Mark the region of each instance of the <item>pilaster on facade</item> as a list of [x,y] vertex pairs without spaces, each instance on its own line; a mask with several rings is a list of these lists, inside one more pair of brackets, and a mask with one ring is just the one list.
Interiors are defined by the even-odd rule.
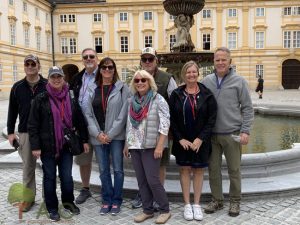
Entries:
[[139,30],[140,26],[139,21],[139,12],[138,10],[134,10],[132,11],[133,19],[133,25],[134,23],[133,30],[133,50],[134,52],[138,52],[139,50],[139,42],[140,34]]
[[162,52],[162,51],[166,51],[168,49],[164,49],[164,36],[163,29],[164,19],[163,21],[164,15],[164,10],[162,9],[158,9],[157,12],[158,18],[158,22],[159,26],[158,27],[158,32],[157,34],[158,38],[158,42],[157,51]]
[[216,33],[219,35],[216,35],[216,45],[218,46],[222,46],[222,42],[223,38],[222,39],[223,34],[223,30],[222,28],[224,23],[223,22],[223,10],[224,10],[222,6],[223,5],[218,4],[218,6],[216,8]]
[[[111,53],[115,53],[116,52],[115,43],[115,30],[113,29],[109,29],[109,40],[108,38],[109,46],[109,50]],[[113,28],[115,27],[115,21],[114,16],[115,18],[115,13],[113,9],[114,8],[108,8],[108,27]]]
[[242,31],[242,49],[244,50],[249,48],[249,7],[248,5],[244,5],[242,8],[242,22],[243,26]]

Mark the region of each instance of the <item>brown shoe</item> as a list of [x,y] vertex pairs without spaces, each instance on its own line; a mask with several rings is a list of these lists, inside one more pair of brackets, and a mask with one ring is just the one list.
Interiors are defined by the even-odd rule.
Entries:
[[238,216],[240,212],[240,206],[239,202],[230,202],[229,213],[228,212],[229,216],[234,217]]
[[138,215],[134,217],[134,222],[139,223],[140,223],[148,219],[153,217],[155,215],[153,214],[145,214],[144,212],[140,214],[138,214]]
[[156,224],[165,224],[171,216],[171,213],[169,212],[167,213],[161,213],[155,221]]
[[205,213],[210,214],[216,212],[218,210],[223,209],[224,205],[223,207],[223,202],[215,200],[214,198],[205,208],[204,211]]

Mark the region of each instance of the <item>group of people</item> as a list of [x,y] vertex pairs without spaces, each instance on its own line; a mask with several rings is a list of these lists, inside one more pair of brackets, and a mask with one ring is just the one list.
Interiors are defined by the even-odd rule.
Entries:
[[[19,138],[20,145],[19,152],[23,162],[23,184],[35,192],[35,177],[34,172],[37,158],[41,157],[43,173],[43,196],[51,221],[60,220],[56,190],[56,170],[58,169],[61,185],[61,200],[64,208],[74,215],[79,214],[80,210],[76,204],[82,204],[91,196],[89,180],[91,175],[91,165],[94,150],[99,169],[101,185],[102,204],[100,210],[101,215],[120,213],[123,199],[123,185],[124,181],[123,156],[130,158],[135,171],[139,189],[133,208],[142,207],[142,212],[134,217],[135,222],[139,223],[155,216],[153,212],[160,211],[154,223],[165,224],[171,216],[168,198],[164,186],[165,176],[171,153],[175,156],[179,171],[184,203],[183,217],[187,220],[202,220],[203,216],[200,204],[204,172],[204,168],[208,168],[210,185],[212,193],[212,200],[204,210],[207,214],[223,208],[222,177],[221,171],[222,155],[224,153],[227,163],[230,182],[230,199],[229,216],[239,216],[241,196],[241,145],[248,143],[253,115],[253,109],[247,83],[243,77],[237,75],[230,67],[231,61],[230,51],[224,47],[215,50],[214,59],[215,72],[199,82],[199,66],[191,60],[182,67],[181,77],[185,84],[178,87],[172,75],[158,69],[158,61],[155,49],[148,47],[142,50],[140,64],[142,69],[135,72],[129,86],[120,80],[114,60],[108,57],[103,58],[98,65],[96,50],[89,48],[82,50],[82,60],[85,68],[66,83],[62,69],[56,66],[49,68],[48,81],[38,74],[40,63],[38,57],[31,55],[25,57],[24,62],[25,78],[15,83],[12,88],[10,96],[7,125],[9,142],[13,144],[14,140]],[[64,137],[64,128],[75,129],[80,136],[85,152],[75,157],[75,162],[79,165],[82,185],[79,196],[75,199],[72,172],[73,156],[68,149]],[[23,211],[29,211],[34,202],[24,203]],[[15,123],[19,115],[18,137],[15,135]],[[190,199],[191,179],[194,196],[193,203]],[[233,139],[232,135],[238,135],[240,140]],[[113,179],[111,174],[112,165]]]

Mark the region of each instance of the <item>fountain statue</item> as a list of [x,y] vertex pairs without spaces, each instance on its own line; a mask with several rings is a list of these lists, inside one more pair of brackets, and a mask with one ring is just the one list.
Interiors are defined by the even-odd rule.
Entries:
[[182,67],[186,62],[192,60],[196,62],[200,67],[207,66],[211,66],[213,61],[213,53],[209,51],[197,52],[194,50],[195,46],[192,41],[190,33],[190,29],[195,23],[193,15],[197,14],[202,10],[204,6],[205,0],[165,0],[163,3],[164,9],[171,15],[176,17],[174,21],[175,25],[177,29],[176,38],[176,42],[173,46],[170,53],[164,53],[158,54],[158,58],[160,63],[160,66],[166,68],[168,72],[174,75],[177,82],[181,84],[181,79],[179,75]]

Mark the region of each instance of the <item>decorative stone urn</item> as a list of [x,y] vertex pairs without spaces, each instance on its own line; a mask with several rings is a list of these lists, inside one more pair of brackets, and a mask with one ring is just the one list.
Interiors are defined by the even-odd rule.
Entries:
[[172,50],[175,52],[192,52],[195,47],[191,39],[190,29],[194,24],[194,20],[193,15],[199,13],[203,8],[206,0],[166,0],[162,3],[165,9],[170,15],[176,16],[176,19],[174,20],[175,26],[177,29],[176,42],[173,46]]

